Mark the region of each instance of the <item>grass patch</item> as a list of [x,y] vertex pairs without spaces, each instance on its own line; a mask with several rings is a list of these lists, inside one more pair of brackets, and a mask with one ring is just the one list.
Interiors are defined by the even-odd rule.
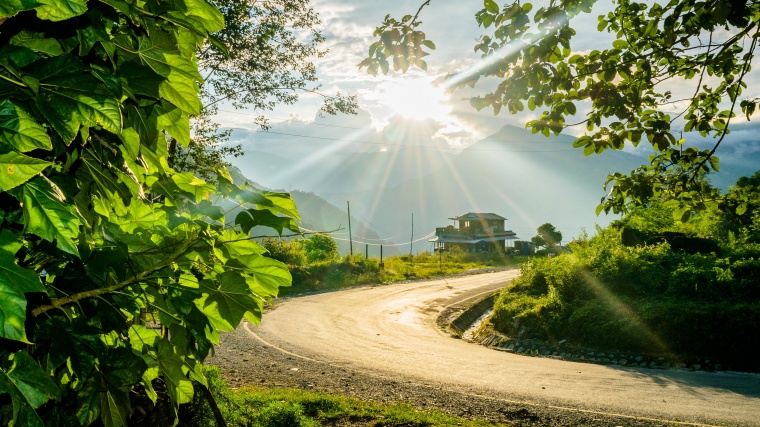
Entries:
[[293,285],[288,288],[280,288],[280,295],[284,296],[313,291],[342,288],[359,285],[432,278],[463,273],[469,271],[487,268],[513,266],[519,266],[528,260],[528,256],[520,256],[486,253],[470,253],[459,251],[449,251],[441,256],[425,253],[414,256],[407,255],[384,258],[382,267],[379,258],[367,259],[360,255],[348,256],[332,261],[320,262],[299,266],[291,266],[290,270],[293,277]]
[[[399,426],[411,427],[444,426],[485,427],[496,425],[486,422],[462,419],[450,416],[438,410],[420,411],[408,405],[399,404],[389,405],[381,405],[332,394],[295,389],[270,389],[246,387],[232,391],[221,378],[219,369],[215,367],[206,367],[204,372],[209,382],[209,387],[217,402],[224,418],[230,427],[307,427],[356,423],[372,426]],[[180,426],[215,427],[216,423],[208,404],[196,384],[196,393],[192,402],[181,406],[179,412]]]

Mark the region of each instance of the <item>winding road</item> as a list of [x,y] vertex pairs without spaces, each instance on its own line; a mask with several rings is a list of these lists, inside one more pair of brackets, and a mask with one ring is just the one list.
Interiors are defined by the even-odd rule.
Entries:
[[344,367],[363,372],[422,382],[476,396],[488,396],[505,401],[565,410],[582,411],[690,425],[715,425],[760,426],[760,375],[731,372],[695,372],[596,365],[525,356],[490,349],[450,337],[436,325],[436,319],[446,308],[473,300],[503,286],[518,274],[517,269],[500,272],[428,281],[356,288],[338,292],[324,293],[282,300],[264,316],[259,328],[246,323],[242,328],[251,337],[293,356]]

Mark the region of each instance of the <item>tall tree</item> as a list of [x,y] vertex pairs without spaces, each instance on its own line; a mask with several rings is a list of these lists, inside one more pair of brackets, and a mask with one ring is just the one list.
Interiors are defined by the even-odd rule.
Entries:
[[213,179],[219,166],[227,166],[226,157],[242,155],[241,145],[227,145],[231,130],[220,130],[220,124],[215,119],[220,107],[253,110],[250,121],[264,129],[268,129],[269,121],[265,114],[279,105],[289,105],[298,101],[301,94],[311,94],[323,99],[320,114],[355,113],[356,97],[322,92],[316,73],[316,67],[313,61],[324,56],[328,51],[321,47],[325,39],[317,28],[321,22],[318,15],[310,6],[310,0],[274,0],[263,2],[252,0],[210,0],[224,15],[225,28],[213,33],[217,43],[207,43],[199,50],[198,63],[203,79],[201,88],[202,110],[191,120],[192,138],[187,149],[174,144],[170,150],[173,167],[179,170],[189,170],[206,179]]
[[[720,170],[717,153],[738,113],[749,119],[756,110],[758,98],[745,94],[760,32],[760,2],[673,0],[664,3],[639,3],[628,0],[615,1],[611,12],[598,17],[598,31],[611,41],[607,49],[586,51],[572,43],[577,31],[572,25],[572,18],[592,11],[595,0],[557,0],[534,10],[532,3],[514,2],[501,7],[493,0],[484,0],[484,8],[475,15],[476,22],[488,33],[480,37],[474,48],[482,53],[483,63],[472,72],[455,77],[456,86],[475,85],[481,78],[496,82],[495,90],[469,100],[476,109],[491,108],[496,115],[503,109],[513,114],[528,109],[541,111],[539,118],[525,123],[535,133],[558,134],[570,126],[584,126],[587,132],[574,143],[588,155],[646,142],[656,150],[650,162],[629,174],[615,173],[609,176],[605,186],[610,192],[602,200],[596,212],[625,212],[630,202],[637,203],[650,198],[666,198],[680,219],[689,219],[692,211],[718,205],[719,194],[703,182],[704,174]],[[370,47],[369,57],[359,64],[373,74],[389,71],[391,61],[395,71],[405,71],[410,66],[426,67],[424,47],[435,48],[419,28],[418,16],[429,1],[424,1],[415,16],[406,15],[400,21],[388,16],[374,34],[380,38]],[[690,135],[715,138],[713,146],[704,150],[689,139]],[[578,110],[589,108],[584,118],[577,119]]]
[[[265,249],[248,238],[250,228],[260,225],[297,230],[295,205],[289,195],[234,186],[222,173],[215,187],[187,172],[176,172],[167,162],[169,140],[187,148],[190,141],[190,117],[202,112],[197,51],[224,25],[222,13],[204,0],[144,1],[98,0],[9,0],[0,4],[0,294],[0,424],[31,426],[56,425],[85,426],[99,421],[107,427],[126,425],[131,412],[131,391],[138,386],[155,402],[154,384],[163,382],[173,408],[192,399],[191,379],[206,384],[200,367],[223,331],[232,331],[243,318],[258,322],[263,303],[291,281],[285,265],[262,255]],[[230,226],[217,202],[225,197],[244,207]],[[145,325],[145,311],[163,326],[164,334]]]
[[562,240],[562,236],[561,232],[557,230],[553,225],[549,223],[545,223],[537,228],[537,235],[530,240],[537,246],[544,246],[548,248],[552,248],[559,244]]

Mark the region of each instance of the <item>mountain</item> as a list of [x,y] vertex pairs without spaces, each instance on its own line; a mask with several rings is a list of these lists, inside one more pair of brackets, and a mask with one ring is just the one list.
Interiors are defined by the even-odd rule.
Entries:
[[[611,152],[601,156],[584,156],[581,150],[571,148],[574,138],[565,136],[548,139],[513,126],[505,126],[499,132],[471,145],[431,174],[390,188],[347,194],[322,194],[328,200],[350,199],[357,215],[372,223],[382,236],[403,230],[405,236],[410,228],[410,214],[414,212],[416,236],[422,236],[450,223],[448,218],[468,212],[493,212],[508,218],[507,227],[515,231],[520,239],[531,239],[539,225],[550,222],[563,232],[564,240],[569,240],[578,235],[585,229],[593,234],[595,223],[607,224],[612,218],[595,217],[594,211],[604,193],[602,187],[608,172],[629,171],[641,164],[641,158],[624,152]],[[423,241],[415,245],[415,250],[427,250],[431,245]]]
[[[310,155],[306,146],[299,147],[299,158],[280,156],[273,152],[260,151],[248,154],[237,162],[246,175],[267,185],[310,191],[337,207],[350,201],[352,214],[383,238],[398,245],[406,252],[410,240],[421,240],[414,244],[414,251],[430,250],[431,246],[424,237],[438,228],[452,223],[447,219],[467,212],[492,212],[508,218],[507,227],[515,231],[520,239],[531,239],[539,225],[549,222],[563,232],[563,241],[569,241],[585,230],[593,235],[596,224],[605,225],[615,217],[595,216],[595,209],[604,195],[603,185],[608,174],[614,172],[627,173],[646,162],[649,154],[643,148],[636,153],[608,150],[601,155],[584,156],[583,151],[572,147],[573,137],[564,135],[547,138],[513,126],[504,126],[501,130],[455,154],[419,140],[414,143],[403,141],[382,151],[368,149],[343,152],[338,144],[325,156],[324,147],[313,149]],[[758,153],[743,154],[728,146],[726,155],[721,157],[723,168],[712,180],[714,185],[725,189],[740,176],[752,174],[757,167]],[[346,218],[345,213],[332,212],[322,217]],[[340,219],[336,223],[345,227],[347,221]]]

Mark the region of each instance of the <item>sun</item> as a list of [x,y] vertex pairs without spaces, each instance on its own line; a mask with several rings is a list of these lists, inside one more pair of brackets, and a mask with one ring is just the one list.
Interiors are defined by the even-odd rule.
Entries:
[[379,84],[376,89],[373,98],[381,105],[391,110],[391,112],[413,120],[433,119],[441,122],[446,121],[453,109],[449,95],[443,86],[437,86],[432,83],[433,77],[417,77],[404,79],[397,78],[385,81]]

